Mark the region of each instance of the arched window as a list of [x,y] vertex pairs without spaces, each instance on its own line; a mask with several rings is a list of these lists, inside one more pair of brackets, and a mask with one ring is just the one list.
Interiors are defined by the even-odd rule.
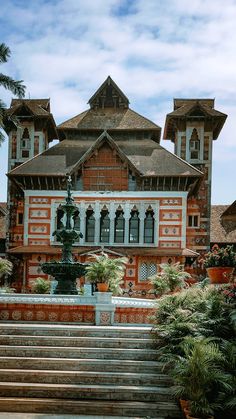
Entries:
[[144,243],[154,243],[154,214],[152,210],[147,210],[146,213],[144,221]]
[[196,128],[194,128],[192,132],[192,133],[189,145],[190,151],[190,159],[199,159],[200,155],[200,141],[198,137],[198,134]]
[[30,142],[30,138],[28,129],[26,128],[25,128],[22,135],[20,143],[21,151],[21,157],[25,158],[29,157]]
[[138,243],[139,241],[139,222],[140,222],[139,218],[139,214],[137,210],[132,210],[131,212],[131,216],[129,222],[129,242],[132,243]]
[[80,217],[79,212],[80,211],[76,210],[72,218],[73,218],[73,228],[78,231],[80,231]]
[[124,216],[124,212],[122,210],[118,210],[116,211],[115,222],[114,241],[116,243],[124,243],[125,222]]
[[62,220],[64,216],[64,211],[59,207],[57,208],[56,223],[56,229],[59,230],[63,228],[64,226],[63,220]]
[[110,226],[110,221],[109,214],[108,210],[105,209],[101,211],[100,226],[100,242],[105,243],[103,242],[107,243],[109,242]]
[[95,228],[95,221],[94,212],[92,209],[88,209],[86,212],[86,242],[94,242]]

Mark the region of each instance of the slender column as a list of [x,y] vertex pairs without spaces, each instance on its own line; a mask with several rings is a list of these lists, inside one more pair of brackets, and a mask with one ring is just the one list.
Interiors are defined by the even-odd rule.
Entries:
[[158,205],[157,203],[153,205],[154,217],[154,244],[158,246],[159,232],[159,203]]
[[109,244],[112,245],[114,244],[114,236],[115,218],[115,209],[114,202],[112,202],[110,203],[109,212],[110,223],[109,240]]
[[144,227],[145,211],[145,207],[143,202],[141,202],[141,207],[139,213],[139,231],[139,244],[144,244]]
[[127,244],[129,243],[129,227],[130,211],[130,204],[131,203],[127,202],[125,204],[124,216],[125,220],[125,238],[124,243]]
[[99,244],[100,226],[100,207],[99,202],[96,202],[95,205],[94,218],[95,216],[95,229],[94,244]]

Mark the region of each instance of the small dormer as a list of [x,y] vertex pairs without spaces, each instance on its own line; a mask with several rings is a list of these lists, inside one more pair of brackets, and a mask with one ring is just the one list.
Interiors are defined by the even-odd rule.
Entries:
[[112,79],[111,79],[110,75],[95,93],[90,99],[88,103],[92,109],[115,108],[119,108],[124,109],[129,107],[129,101],[128,99]]

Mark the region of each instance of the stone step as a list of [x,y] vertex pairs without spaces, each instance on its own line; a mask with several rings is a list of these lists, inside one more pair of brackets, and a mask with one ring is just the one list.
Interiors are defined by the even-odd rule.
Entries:
[[106,359],[75,359],[62,358],[20,357],[10,357],[0,357],[0,369],[7,368],[18,369],[57,370],[78,371],[106,371],[110,372],[114,371],[118,372],[143,373],[162,373],[163,363],[155,361],[121,360],[123,361],[110,359],[108,363]]
[[135,401],[103,401],[97,400],[93,402],[90,400],[74,400],[58,399],[54,398],[50,399],[40,398],[22,398],[0,397],[0,411],[5,412],[22,412],[54,414],[68,414],[76,416],[79,415],[91,415],[91,419],[99,416],[114,416],[136,418],[134,419],[143,418],[170,419],[180,419],[181,417],[179,410],[175,402],[165,402],[151,403]]
[[170,378],[164,374],[137,373],[125,372],[110,372],[78,371],[43,370],[37,370],[33,369],[29,370],[9,369],[0,369],[1,382],[12,382],[35,383],[64,384],[107,384],[127,386],[170,386],[171,382]]
[[152,402],[163,401],[167,402],[172,400],[169,388],[162,386],[158,387],[148,386],[125,386],[109,385],[81,384],[50,384],[38,383],[0,382],[0,397],[29,397],[36,398],[34,397],[50,398],[73,399],[81,400],[83,399],[102,400],[139,401]]
[[153,341],[150,339],[137,338],[113,337],[77,337],[45,336],[11,335],[13,336],[5,335],[0,335],[0,345],[29,346],[50,346],[63,347],[67,346],[72,347],[82,347],[105,348],[134,348],[132,349],[150,348],[150,350],[153,346]]
[[157,354],[155,350],[149,349],[130,349],[110,348],[106,348],[98,350],[97,348],[77,347],[62,347],[32,346],[12,346],[0,345],[0,356],[8,356],[6,357],[21,355],[27,357],[41,357],[74,358],[87,358],[108,359],[106,360],[115,359],[121,359],[119,360],[127,359],[151,361],[157,360]]
[[41,336],[45,335],[50,336],[71,336],[78,337],[82,336],[93,337],[99,336],[100,337],[115,337],[138,338],[143,338],[143,339],[151,337],[151,328],[149,327],[118,326],[93,326],[75,325],[65,324],[61,325],[57,324],[43,324],[29,323],[31,324],[10,322],[8,323],[1,323],[0,335],[28,335]]

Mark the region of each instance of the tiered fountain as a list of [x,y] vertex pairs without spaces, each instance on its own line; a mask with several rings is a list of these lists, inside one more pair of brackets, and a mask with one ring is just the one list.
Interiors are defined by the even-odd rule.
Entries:
[[42,268],[43,272],[52,275],[58,283],[54,291],[54,294],[78,294],[76,286],[76,279],[84,275],[85,271],[85,265],[82,264],[73,260],[72,249],[73,244],[83,235],[72,228],[72,218],[77,209],[76,205],[74,204],[71,192],[71,188],[72,184],[70,175],[67,179],[67,192],[66,203],[60,206],[60,208],[66,215],[66,225],[58,229],[52,234],[56,236],[58,241],[62,243],[62,253],[61,262],[54,261],[43,263]]

